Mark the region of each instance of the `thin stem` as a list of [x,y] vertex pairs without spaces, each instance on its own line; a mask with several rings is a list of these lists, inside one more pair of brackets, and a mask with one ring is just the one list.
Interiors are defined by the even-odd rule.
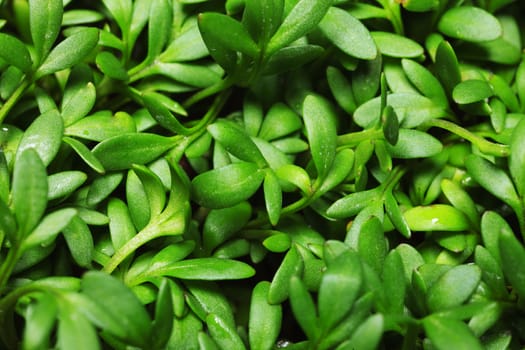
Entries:
[[507,145],[499,144],[491,142],[454,123],[443,119],[433,119],[425,123],[426,126],[432,127],[436,127],[444,129],[461,137],[467,140],[479,148],[480,151],[486,154],[500,157],[504,157],[509,156],[510,150]]
[[26,77],[17,88],[9,98],[0,108],[0,125],[1,125],[7,116],[10,111],[22,96],[28,87],[29,87],[30,83],[29,79]]

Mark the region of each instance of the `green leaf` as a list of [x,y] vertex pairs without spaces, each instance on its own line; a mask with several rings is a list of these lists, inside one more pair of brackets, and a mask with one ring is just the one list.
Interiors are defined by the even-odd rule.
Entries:
[[432,100],[438,107],[446,108],[448,104],[446,93],[443,87],[439,81],[430,71],[420,64],[412,60],[406,59],[402,59],[401,64],[406,75],[412,84],[424,95]]
[[455,86],[452,92],[452,96],[455,102],[459,104],[467,104],[482,101],[490,97],[494,94],[492,87],[487,81],[483,80],[473,79],[463,81]]
[[370,33],[366,27],[357,19],[345,10],[335,7],[330,7],[325,15],[319,24],[319,27],[327,39],[348,55],[361,59],[374,59],[377,54],[377,49]]
[[56,322],[58,310],[57,304],[54,298],[50,294],[44,293],[28,306],[25,315],[26,323],[24,330],[22,341],[22,349],[41,349],[50,347],[50,337]]
[[154,277],[159,276],[169,276],[182,279],[197,280],[224,280],[249,278],[255,274],[255,270],[250,266],[242,262],[234,260],[215,258],[196,258],[173,262],[162,267],[148,272],[148,276]]
[[119,321],[127,332],[126,340],[131,345],[139,347],[147,347],[150,341],[151,329],[151,322],[148,313],[132,291],[116,278],[99,271],[89,271],[82,277],[82,292],[94,303],[100,307],[113,319]]
[[96,57],[96,64],[99,69],[102,73],[110,78],[125,81],[129,79],[128,74],[126,70],[120,61],[111,52],[103,51],[98,53]]
[[72,69],[68,77],[64,90],[62,99],[60,105],[60,109],[63,120],[66,127],[86,116],[91,110],[95,104],[97,95],[95,85],[92,83],[93,75],[90,67],[84,64],[80,64]]
[[70,10],[66,11],[63,15],[63,19],[62,24],[64,26],[68,26],[84,24],[88,24],[98,22],[104,19],[105,17],[103,14],[93,10],[84,10],[78,9],[80,10]]
[[290,291],[290,283],[292,276],[300,276],[304,268],[304,262],[296,246],[293,244],[286,254],[279,267],[273,277],[268,295],[268,301],[272,304],[280,304],[288,298]]
[[402,58],[416,58],[422,56],[424,52],[423,47],[413,40],[407,37],[388,32],[376,31],[370,33],[378,48],[380,53],[386,56]]
[[389,144],[394,145],[397,143],[399,136],[399,121],[397,116],[393,108],[388,104],[383,111],[382,116],[383,126],[382,128],[384,136],[386,140]]
[[244,130],[233,122],[225,120],[220,120],[208,126],[208,132],[230,153],[234,156],[244,161],[256,163],[259,167],[263,167],[266,165],[266,161],[260,151],[255,144]]
[[353,94],[352,87],[349,81],[346,77],[340,70],[333,66],[329,66],[326,73],[329,86],[332,93],[339,106],[346,112],[350,114],[354,112],[357,107],[355,99]]
[[155,134],[145,133],[127,133],[106,139],[100,143],[92,150],[93,154],[100,162],[106,170],[121,170],[130,168],[134,164],[146,164],[156,159],[175,145],[178,139],[163,136]]
[[279,335],[281,330],[282,314],[282,309],[281,305],[271,305],[268,301],[268,296],[270,283],[266,281],[260,281],[253,289],[251,298],[248,329],[249,339],[249,344],[251,349],[269,350],[273,348]]
[[435,204],[428,206],[418,206],[411,208],[404,212],[404,216],[407,223],[411,230],[418,231],[463,231],[469,229],[470,225],[468,220],[464,213],[452,206],[443,204]]
[[192,310],[201,320],[206,321],[207,315],[212,314],[218,315],[223,321],[232,327],[235,327],[235,321],[232,306],[229,301],[225,296],[223,292],[216,283],[209,281],[200,281],[186,280],[184,283],[190,292],[192,294],[186,293],[186,302]]
[[278,233],[272,235],[265,239],[262,243],[265,248],[272,252],[280,253],[285,252],[291,247],[292,241],[289,234],[283,233]]
[[261,124],[260,129],[258,133],[258,137],[263,139],[269,141],[283,137],[301,129],[302,125],[300,117],[289,107],[283,103],[277,103],[272,105]]
[[175,62],[191,61],[202,58],[210,54],[209,53],[200,33],[197,23],[195,23],[184,27],[184,31],[178,35],[160,55],[158,59],[162,62]]
[[375,216],[371,216],[362,226],[360,234],[358,238],[358,251],[362,260],[370,266],[376,273],[381,274],[387,252],[387,247],[383,227],[383,223]]
[[460,350],[485,349],[466,324],[458,320],[432,315],[423,319],[423,325],[425,332],[436,349],[441,350],[445,350],[453,348]]
[[[107,8],[118,25],[125,38],[129,35],[132,18],[132,0],[102,0],[103,3]],[[147,12],[143,15],[147,16]]]
[[167,279],[163,279],[160,285],[155,306],[155,318],[152,323],[152,331],[151,335],[152,343],[152,348],[157,349],[164,348],[168,342],[170,338],[174,321],[174,313],[172,297],[169,283]]
[[439,0],[408,0],[401,2],[401,4],[406,10],[413,12],[425,12],[434,10],[440,5]]
[[[81,350],[93,350],[100,349],[100,345],[98,339],[97,334],[93,326],[86,317],[75,309],[75,305],[71,305],[63,303],[59,309],[58,319],[57,342],[57,346],[62,349],[66,349],[73,348]],[[78,339],[82,339],[81,343]]]
[[26,130],[19,144],[17,152],[17,157],[24,151],[27,149],[34,149],[37,153],[45,166],[49,165],[58,152],[61,144],[63,133],[63,126],[62,119],[56,110],[52,110],[37,117]]
[[443,147],[439,140],[428,134],[417,130],[409,129],[400,129],[398,142],[394,145],[387,144],[387,147],[392,157],[405,159],[416,158],[430,157],[440,153]]
[[[323,274],[319,290],[318,301],[319,314],[320,324],[324,331],[328,332],[341,322],[351,309],[361,290],[363,281],[361,262],[358,255],[354,252],[349,250],[345,250],[341,254],[328,264],[326,271]],[[334,304],[334,300],[340,300],[340,302]]]
[[355,153],[351,150],[346,148],[338,152],[337,152],[332,165],[332,169],[324,180],[322,184],[317,193],[324,193],[334,188],[338,185],[345,180],[345,178],[349,175],[351,170],[354,163]]
[[438,23],[438,29],[444,34],[451,37],[472,42],[477,42],[490,41],[498,38],[502,33],[502,29],[500,23],[493,15],[478,7],[468,6],[458,6],[450,9],[442,15]]
[[290,282],[290,302],[292,310],[296,320],[308,339],[312,341],[316,340],[320,333],[319,320],[317,316],[316,308],[313,300],[302,280],[298,277],[292,274]]
[[475,155],[469,155],[465,160],[465,165],[469,173],[473,178],[477,182],[485,189],[492,194],[506,203],[518,212],[520,207],[520,200],[509,175],[503,170],[499,168],[494,164],[485,159]]
[[69,145],[86,163],[88,165],[94,170],[100,174],[104,173],[105,169],[101,163],[85,145],[79,141],[75,139],[67,137],[63,137],[63,142]]
[[525,196],[525,119],[522,117],[520,121],[517,125],[512,132],[510,143],[509,167],[510,173],[518,192],[521,196],[521,197]]
[[516,238],[512,231],[508,230],[501,230],[499,236],[498,243],[502,269],[506,278],[520,297],[521,298],[525,298],[525,269],[522,262],[525,257],[525,250],[522,244]]
[[103,113],[98,113],[81,119],[68,127],[64,131],[66,135],[96,141],[101,141],[116,136],[128,133],[134,133],[136,130],[135,122],[131,116],[125,112],[119,111],[114,115]]
[[31,57],[27,48],[22,41],[15,37],[4,33],[0,33],[0,58],[7,63],[17,68],[26,73],[30,72],[32,68],[32,62]]
[[36,227],[45,211],[47,204],[48,183],[45,166],[36,151],[32,147],[21,152],[15,163],[13,172],[12,195],[12,203],[14,212],[18,226],[18,237],[23,238],[28,234]]
[[370,201],[379,198],[380,194],[380,190],[378,188],[374,188],[369,190],[357,192],[352,193],[336,201],[327,209],[327,213],[330,217],[335,218],[345,218],[353,216],[360,212],[364,208],[368,205]]
[[210,51],[213,52],[213,47],[220,47],[224,50],[229,50],[241,52],[253,58],[257,57],[259,53],[259,48],[243,25],[231,17],[218,13],[207,12],[199,15],[199,28],[203,38]]
[[241,202],[249,198],[257,191],[265,176],[265,172],[261,170],[254,163],[239,162],[206,172],[199,175],[192,180],[192,188],[194,196],[196,202],[203,206],[210,208],[224,208],[232,206]]
[[184,241],[179,243],[171,244],[167,246],[158,252],[150,259],[148,267],[148,271],[153,271],[171,266],[169,265],[175,262],[180,261],[189,255],[193,251],[195,247],[195,243],[192,241]]
[[74,66],[83,61],[93,50],[97,45],[99,36],[98,29],[92,28],[83,28],[64,40],[54,47],[42,64],[35,73],[36,79]]
[[29,3],[29,26],[32,39],[36,52],[38,58],[36,63],[39,63],[46,58],[59,34],[62,23],[63,15],[63,1],[59,0],[45,1],[47,0],[31,0]]
[[151,217],[153,218],[158,215],[162,212],[165,206],[166,202],[166,195],[164,187],[159,177],[148,168],[142,165],[136,164],[132,166],[132,171],[137,175],[140,180],[142,184],[147,197],[147,199],[149,206],[149,212]]
[[455,86],[461,82],[461,75],[458,60],[453,48],[452,47],[449,42],[442,40],[437,48],[435,58],[435,71],[445,90],[450,97]]
[[429,289],[427,293],[427,303],[430,310],[435,312],[444,310],[458,306],[465,302],[474,292],[480,283],[481,277],[481,269],[475,265],[471,264],[469,265],[462,265],[456,266],[443,274]]
[[382,337],[384,326],[385,321],[383,315],[378,313],[369,317],[361,324],[357,328],[351,338],[345,346],[341,346],[336,349],[357,349],[370,350],[377,349]]
[[405,280],[399,277],[405,275],[404,267],[401,255],[398,250],[391,250],[386,257],[384,263],[382,274],[382,278],[385,290],[389,292],[385,294],[389,313],[395,313],[402,314],[405,306],[404,302],[406,297],[407,285]]
[[129,209],[123,201],[117,198],[111,198],[108,203],[107,210],[107,214],[109,218],[109,230],[113,247],[116,251],[119,249],[133,237],[136,233],[136,231],[131,218]]
[[[351,86],[354,98],[358,106],[361,105],[375,96],[379,88],[383,69],[383,62],[382,55],[377,55],[377,57],[373,60],[360,61],[356,69],[352,75]],[[378,112],[377,117],[379,117],[380,112]]]
[[245,9],[243,15],[243,22],[250,34],[260,45],[265,45],[270,38],[275,32],[281,23],[284,7],[284,0],[248,0],[245,4]]
[[388,217],[396,229],[406,238],[410,238],[411,234],[410,228],[404,217],[399,205],[395,197],[391,192],[385,193],[384,201],[385,211]]
[[323,54],[324,50],[321,46],[313,45],[302,45],[298,44],[285,47],[280,49],[269,58],[264,68],[263,75],[272,75],[286,72],[294,69],[316,59]]
[[246,350],[242,340],[238,334],[235,328],[227,324],[220,316],[213,314],[209,314],[206,318],[206,323],[211,336],[215,341],[221,349],[242,350]]
[[479,215],[478,210],[475,203],[466,191],[459,185],[451,180],[447,179],[443,179],[441,183],[441,188],[443,193],[452,205],[463,212],[469,219],[472,225],[479,228]]
[[266,209],[268,213],[269,220],[272,225],[277,225],[280,217],[282,206],[282,192],[279,180],[273,171],[267,171],[264,181],[263,185]]
[[336,117],[335,112],[332,107],[327,101],[320,97],[315,95],[310,95],[305,98],[303,105],[303,117],[310,146],[313,161],[318,173],[318,177],[322,179],[326,177],[332,166],[336,153],[337,136],[336,131]]
[[74,216],[66,227],[63,228],[62,232],[72,257],[77,264],[82,267],[87,267],[91,266],[92,258],[93,258],[94,246],[93,238],[89,228],[85,222],[77,216]]
[[268,44],[267,51],[267,55],[271,55],[296,40],[305,35],[315,28],[325,15],[332,4],[333,0],[299,0],[285,18],[275,33],[271,38]]
[[30,249],[39,246],[47,246],[52,244],[56,237],[71,221],[77,214],[77,210],[70,208],[64,208],[53,212],[45,216],[38,225],[28,236],[23,242],[23,249]]
[[152,0],[149,9],[148,32],[148,40],[147,61],[152,62],[159,56],[169,39],[171,34],[173,20],[173,16],[172,12],[173,8],[169,0]]
[[0,234],[5,236],[11,241],[17,241],[16,233],[17,229],[17,223],[13,214],[10,209],[4,201],[3,199],[0,199]]

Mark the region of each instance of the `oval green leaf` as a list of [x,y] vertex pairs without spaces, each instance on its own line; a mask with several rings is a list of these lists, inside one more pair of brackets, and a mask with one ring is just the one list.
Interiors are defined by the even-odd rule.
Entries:
[[439,31],[448,36],[459,39],[472,42],[479,42],[495,40],[502,35],[502,29],[498,19],[488,12],[478,7],[470,6],[458,6],[450,9],[442,15],[438,23],[438,27]]
[[428,206],[419,206],[408,209],[404,214],[405,219],[411,230],[418,231],[461,231],[469,229],[470,225],[467,217],[459,210],[449,205],[441,204],[436,204]]

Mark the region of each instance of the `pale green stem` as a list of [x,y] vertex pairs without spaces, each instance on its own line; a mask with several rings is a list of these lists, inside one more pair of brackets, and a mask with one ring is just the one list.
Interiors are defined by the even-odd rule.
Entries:
[[26,77],[13,93],[9,98],[0,108],[0,125],[1,125],[7,116],[10,111],[22,96],[26,90],[30,85],[30,81]]

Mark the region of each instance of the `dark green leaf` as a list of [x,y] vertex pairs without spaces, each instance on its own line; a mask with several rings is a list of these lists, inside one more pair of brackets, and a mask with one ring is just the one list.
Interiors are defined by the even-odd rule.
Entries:
[[95,85],[91,82],[92,78],[92,73],[90,68],[86,65],[79,65],[72,69],[68,78],[64,91],[62,100],[60,105],[61,115],[66,127],[86,116],[91,110],[95,104],[97,95]]
[[261,45],[265,45],[270,38],[275,32],[281,23],[284,7],[284,0],[247,0],[245,4],[245,10],[243,16],[243,21],[251,36]]
[[159,177],[148,168],[142,165],[136,165],[136,164],[132,166],[132,171],[137,175],[141,182],[143,186],[147,199],[149,206],[149,213],[152,218],[160,214],[164,208],[166,203],[166,195],[164,187]]
[[252,163],[241,162],[229,165],[200,174],[192,180],[192,188],[195,199],[200,205],[210,208],[224,208],[232,206],[241,202],[249,198],[257,191],[265,176],[265,172],[259,169],[258,166]]
[[454,88],[461,80],[461,74],[459,68],[459,64],[456,55],[452,47],[449,42],[442,40],[438,46],[436,51],[435,62],[435,71],[437,76],[441,82],[447,93],[450,98]]
[[[108,8],[109,11],[121,30],[124,36],[126,37],[129,35],[132,13],[132,0],[103,0],[104,5]],[[148,12],[143,15],[147,16]]]
[[226,50],[231,50],[240,52],[254,58],[259,54],[259,49],[244,26],[242,24],[231,17],[218,13],[210,13],[212,12],[199,15],[199,28],[206,44],[212,53],[214,47],[220,47]]
[[315,45],[292,45],[281,49],[271,56],[264,68],[264,75],[271,75],[281,73],[292,70],[313,60],[322,55],[324,51],[322,47]]
[[442,108],[446,108],[448,104],[447,97],[443,87],[439,81],[430,71],[420,64],[412,60],[406,59],[401,60],[403,70],[412,84],[424,95],[429,98]]
[[53,48],[48,57],[44,61],[35,74],[37,78],[54,73],[61,70],[71,67],[83,61],[92,51],[97,45],[99,36],[98,29],[92,28],[85,28],[76,32]]
[[348,55],[361,59],[374,59],[377,54],[377,49],[374,41],[369,31],[361,22],[346,11],[336,7],[330,7],[325,15],[319,24],[321,30],[327,38],[331,42]]
[[335,112],[330,104],[325,100],[319,96],[314,95],[310,95],[305,98],[303,105],[303,116],[313,161],[317,170],[318,177],[324,179],[327,175],[331,168],[335,157],[337,140],[336,135],[336,117]]
[[384,136],[386,140],[389,144],[394,145],[397,143],[399,136],[399,121],[395,111],[392,107],[388,105],[383,111],[382,118],[383,124],[383,128],[382,128]]
[[63,126],[62,119],[56,110],[52,110],[43,114],[34,120],[25,132],[18,146],[17,155],[20,155],[25,149],[34,149],[46,167],[52,161],[59,150],[61,143],[64,129]]
[[128,79],[128,74],[120,61],[111,52],[103,51],[96,55],[96,62],[97,66],[100,70],[103,73],[107,76],[113,79],[125,81]]
[[404,217],[399,205],[395,197],[390,191],[385,194],[385,201],[384,205],[385,207],[385,211],[388,217],[394,226],[401,234],[407,238],[410,238],[411,234],[410,228]]
[[8,35],[4,33],[0,33],[0,58],[7,63],[11,65],[16,67],[22,71],[26,73],[30,72],[32,68],[32,62],[31,57],[28,50],[24,44],[20,40],[13,36]]
[[[352,75],[352,83],[351,85],[355,101],[358,105],[362,104],[375,96],[380,86],[381,74],[383,70],[382,55],[377,55],[377,57],[373,60],[360,61],[356,69]],[[379,119],[380,110],[377,115]]]
[[267,55],[271,55],[287,45],[305,35],[317,26],[317,25],[322,19],[332,4],[332,0],[299,0],[285,18],[275,33],[271,38],[268,44],[267,51]]
[[362,261],[366,262],[377,274],[381,274],[384,262],[387,252],[387,247],[383,228],[383,224],[377,216],[372,216],[362,225],[358,239],[358,251],[361,257]]
[[79,141],[75,139],[67,137],[63,137],[63,141],[71,147],[90,167],[94,170],[99,173],[104,173],[105,169],[101,163],[85,145]]
[[293,314],[299,325],[309,340],[314,341],[316,340],[320,333],[320,323],[317,314],[315,305],[313,300],[302,280],[298,277],[292,274],[290,282],[290,302]]
[[401,2],[401,4],[406,10],[413,12],[422,12],[431,11],[435,9],[440,4],[438,0],[408,0]]
[[47,0],[33,0],[29,2],[29,24],[32,40],[35,47],[39,63],[46,58],[59,34],[62,23],[63,11],[63,1],[59,0],[45,1]]
[[36,227],[45,211],[47,204],[47,199],[48,187],[47,176],[45,167],[36,151],[32,147],[21,152],[15,163],[13,173],[12,196],[12,201],[14,212],[18,226],[18,232],[19,238],[23,238],[28,234]]
[[175,145],[178,139],[162,136],[156,134],[142,133],[128,133],[109,138],[100,143],[93,149],[93,153],[99,160],[106,170],[120,170],[130,168],[132,164],[146,164],[156,159]]
[[502,33],[502,29],[498,19],[486,11],[478,7],[468,6],[458,6],[450,9],[442,15],[438,23],[438,29],[444,34],[451,37],[467,41],[476,42],[490,41],[498,38]]
[[260,281],[254,288],[252,292],[249,317],[249,324],[248,328],[249,332],[249,343],[251,349],[269,350],[274,348],[273,347],[281,330],[282,314],[282,309],[281,305],[271,305],[268,301],[268,296],[270,285],[270,283],[266,281]]
[[267,171],[263,184],[265,201],[266,209],[268,213],[268,216],[272,225],[277,225],[279,220],[282,207],[282,191],[277,177],[273,171]]
[[327,78],[330,89],[335,99],[341,108],[346,112],[350,114],[354,112],[357,107],[355,99],[353,95],[352,87],[349,81],[341,71],[333,66],[329,66],[327,69]]
[[327,175],[317,193],[323,193],[332,189],[341,183],[349,175],[353,165],[354,161],[354,152],[351,150],[346,148],[338,152],[337,152],[333,162],[331,171]]
[[304,262],[296,246],[293,244],[286,254],[275,274],[272,280],[268,296],[268,301],[272,304],[278,304],[284,301],[288,298],[290,291],[290,283],[292,276],[300,276],[304,268]]
[[172,297],[169,283],[167,279],[163,279],[160,285],[155,306],[155,319],[153,320],[151,337],[152,341],[152,348],[156,349],[160,349],[165,347],[171,335],[174,319],[174,313]]

